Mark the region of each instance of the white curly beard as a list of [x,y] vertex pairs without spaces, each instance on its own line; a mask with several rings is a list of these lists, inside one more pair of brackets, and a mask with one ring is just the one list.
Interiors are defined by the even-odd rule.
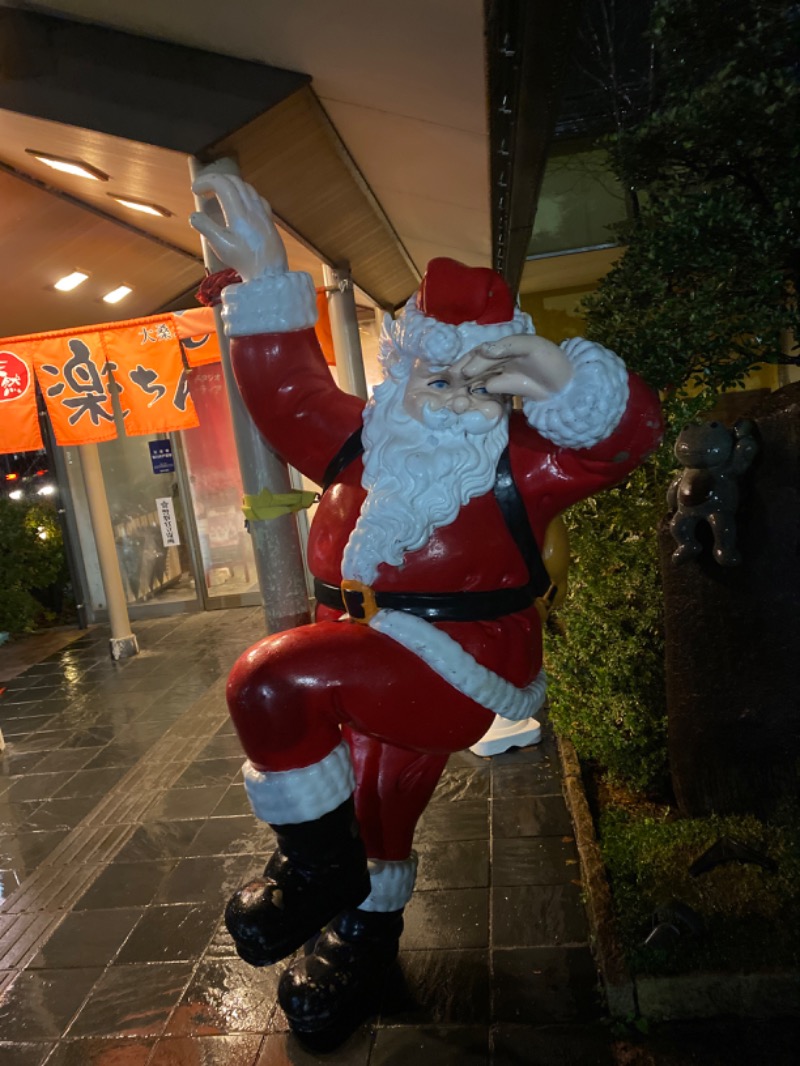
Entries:
[[497,462],[508,441],[508,420],[505,413],[493,424],[472,412],[460,417],[453,415],[449,426],[437,428],[418,422],[402,407],[406,381],[387,378],[377,389],[364,414],[365,457],[362,484],[368,493],[343,555],[342,578],[371,585],[381,562],[400,567],[406,553],[424,547],[435,529],[450,524],[468,501],[489,491],[494,484]]

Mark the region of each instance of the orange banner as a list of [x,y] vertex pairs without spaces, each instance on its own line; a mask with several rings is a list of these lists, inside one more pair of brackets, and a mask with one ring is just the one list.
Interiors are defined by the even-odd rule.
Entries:
[[221,354],[216,329],[214,309],[210,307],[199,307],[173,313],[176,331],[182,345],[186,361],[191,368],[221,361]]
[[65,334],[28,341],[17,346],[17,350],[31,353],[37,377],[45,399],[57,443],[68,446],[100,442],[115,439],[117,435],[104,356],[99,332],[76,331],[76,337]]
[[0,454],[43,449],[43,444],[39,424],[35,390],[35,383],[32,360],[24,351],[12,350],[0,350]]
[[102,340],[109,368],[118,388],[125,430],[128,435],[164,433],[199,426],[199,420],[189,392],[188,372],[184,369],[180,345],[171,315],[162,321],[117,327],[103,332]]

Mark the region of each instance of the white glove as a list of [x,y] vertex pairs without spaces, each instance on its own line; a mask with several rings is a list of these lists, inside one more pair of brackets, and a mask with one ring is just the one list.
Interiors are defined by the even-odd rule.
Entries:
[[221,260],[238,273],[245,282],[269,274],[285,273],[288,268],[285,248],[275,226],[270,205],[250,186],[240,178],[232,175],[208,174],[196,180],[191,188],[197,196],[209,194],[217,197],[226,225],[219,224],[200,210],[190,215],[190,223],[208,242]]
[[462,357],[457,365],[465,376],[481,382],[487,393],[512,395],[535,401],[541,401],[564,389],[573,376],[572,368],[563,350],[552,342],[538,335],[523,334],[510,336],[495,342],[480,345]]

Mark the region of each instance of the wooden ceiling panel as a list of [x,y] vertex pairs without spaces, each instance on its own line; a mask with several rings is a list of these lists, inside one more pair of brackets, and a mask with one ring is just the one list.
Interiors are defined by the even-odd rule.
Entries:
[[213,147],[209,158],[230,155],[237,159],[243,175],[271,204],[277,217],[288,221],[293,231],[313,245],[325,260],[334,265],[349,262],[355,284],[383,307],[397,307],[418,285],[418,274],[381,209],[352,162],[311,90],[302,90]]
[[[181,153],[93,131],[6,111],[0,111],[0,161],[37,181],[74,197],[123,222],[199,257],[200,241],[187,222],[193,206],[187,157]],[[87,163],[109,175],[109,181],[93,181],[55,171],[25,152],[29,148]],[[120,205],[112,196],[125,196],[157,203],[172,213],[170,218],[160,218],[133,211]]]
[[[95,214],[75,208],[72,204],[0,171],[0,201],[4,206],[0,221],[0,259],[5,267],[0,300],[0,334],[4,337],[152,314],[170,298],[198,284],[205,273],[201,262],[176,251],[172,251]],[[69,294],[52,288],[57,278],[78,269],[90,274],[89,279]],[[134,292],[124,301],[114,306],[103,302],[102,295],[121,284],[130,285]],[[18,255],[20,234],[24,234],[24,255]]]

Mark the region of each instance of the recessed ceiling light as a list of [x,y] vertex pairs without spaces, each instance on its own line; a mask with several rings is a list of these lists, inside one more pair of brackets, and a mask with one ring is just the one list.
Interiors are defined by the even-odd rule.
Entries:
[[114,304],[122,300],[132,292],[132,288],[122,285],[104,295],[102,299],[107,303]]
[[25,149],[26,153],[31,155],[40,162],[58,171],[92,180],[105,181],[109,180],[109,176],[97,168],[80,160],[61,157],[31,149]]
[[71,291],[88,279],[88,274],[78,271],[72,273],[64,276],[54,283],[54,288],[60,291],[67,292]]
[[159,217],[172,217],[172,212],[157,204],[150,202],[117,195],[109,193],[110,197],[123,206],[135,211]]

